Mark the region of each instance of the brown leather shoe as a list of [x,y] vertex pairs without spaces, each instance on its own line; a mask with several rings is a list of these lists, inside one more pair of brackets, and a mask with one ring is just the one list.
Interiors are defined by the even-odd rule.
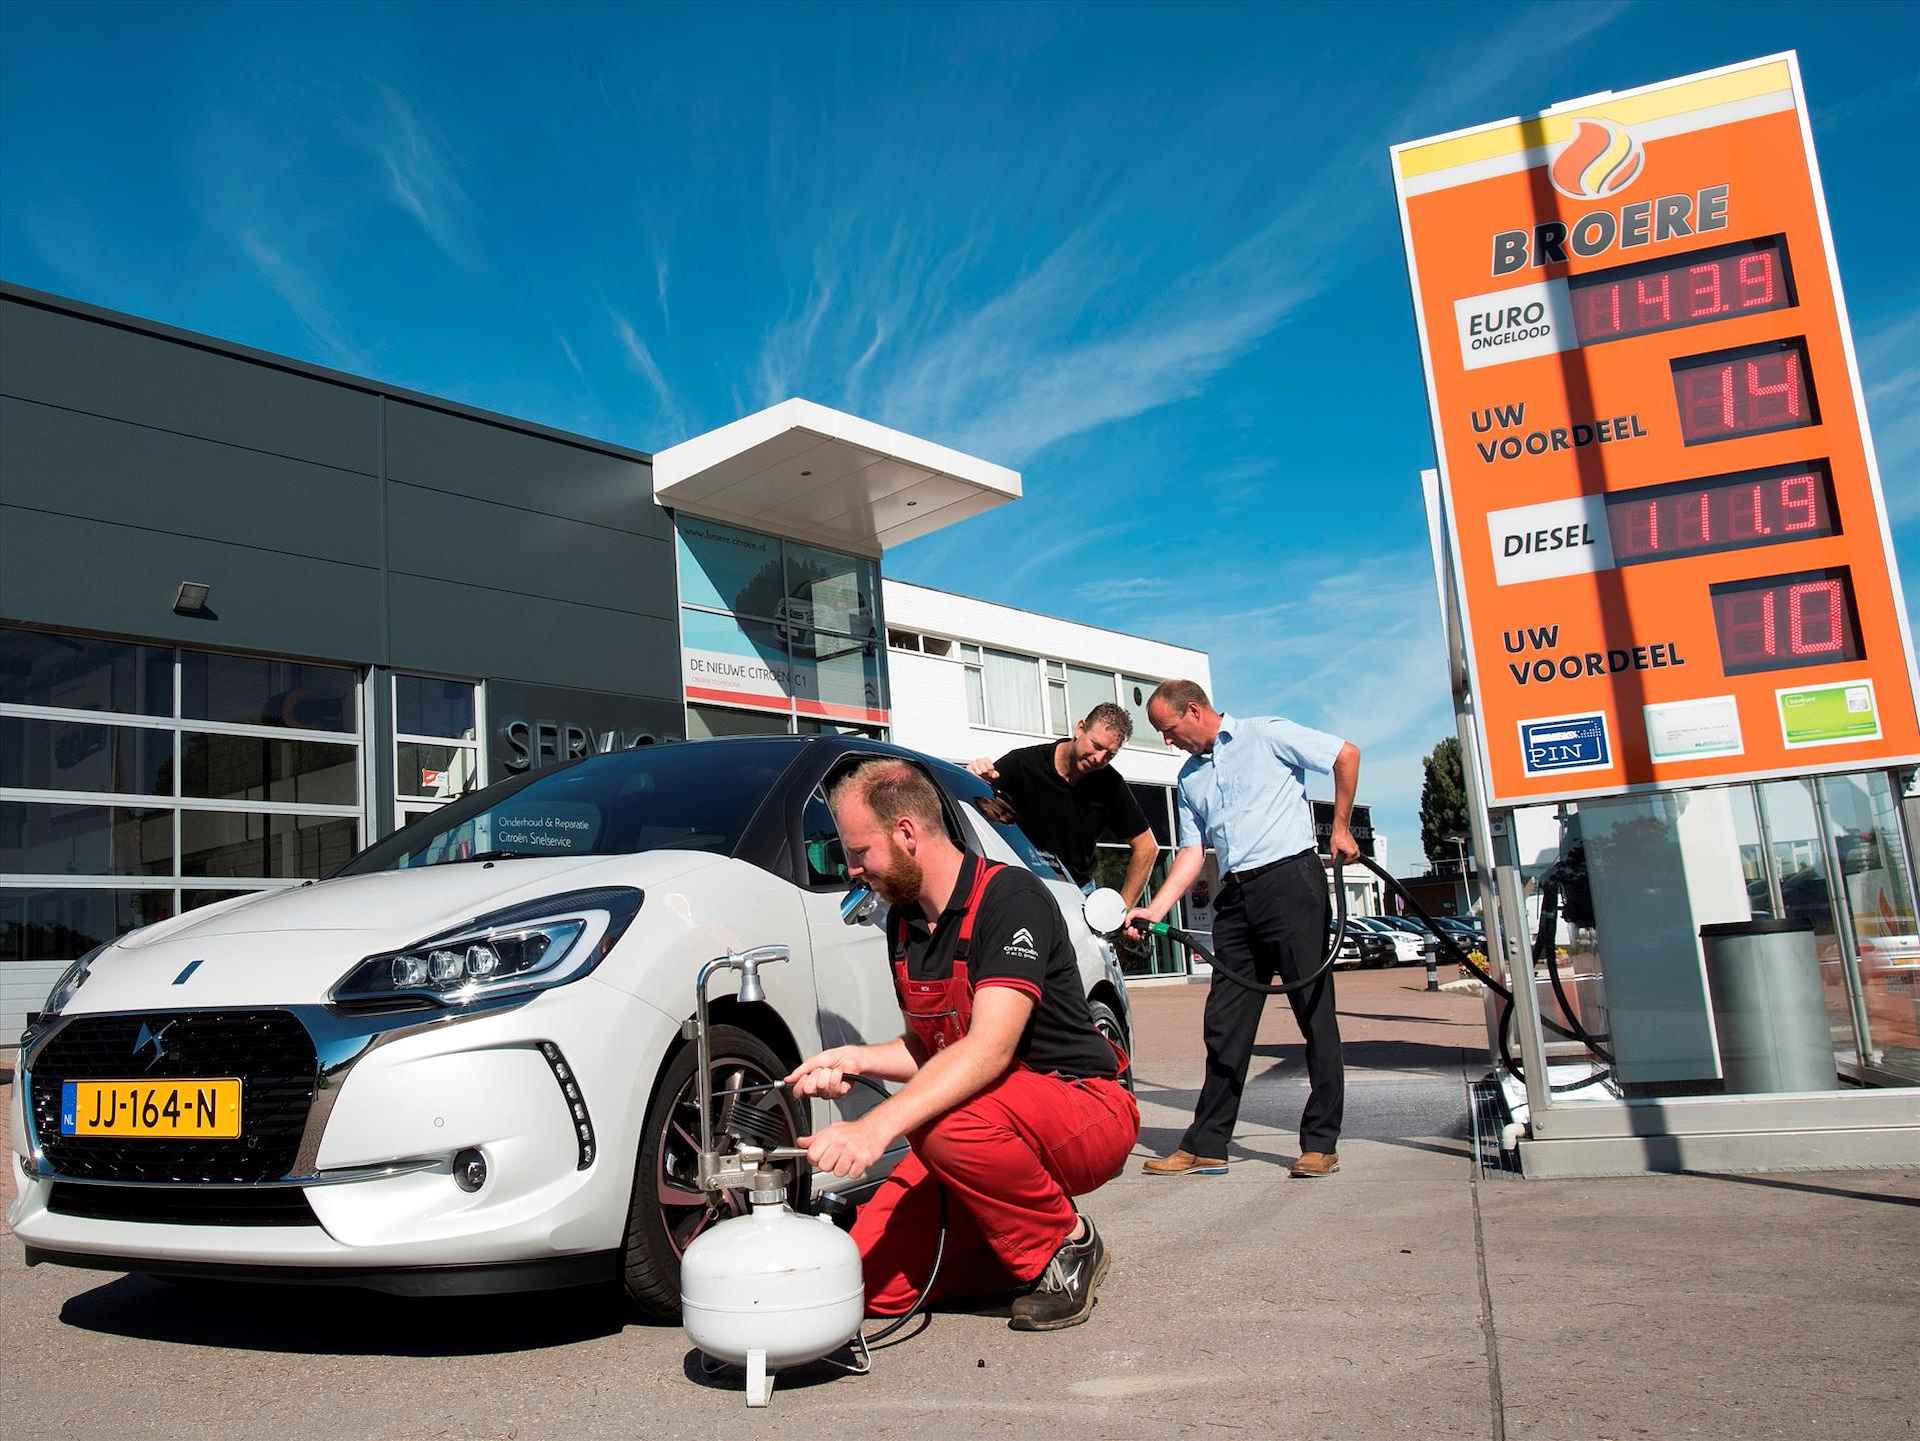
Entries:
[[1339,1160],[1336,1153],[1309,1151],[1299,1156],[1290,1170],[1291,1177],[1324,1177],[1339,1170]]
[[1167,1157],[1150,1159],[1145,1162],[1142,1169],[1145,1174],[1160,1176],[1185,1175],[1214,1175],[1226,1173],[1227,1165],[1225,1158],[1212,1158],[1198,1157],[1184,1149],[1178,1149]]

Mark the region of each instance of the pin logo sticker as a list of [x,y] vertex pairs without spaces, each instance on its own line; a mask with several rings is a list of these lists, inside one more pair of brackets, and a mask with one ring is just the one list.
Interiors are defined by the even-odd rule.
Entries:
[[1605,713],[1591,712],[1519,721],[1519,737],[1525,773],[1529,776],[1612,769],[1610,738]]
[[1600,200],[1618,193],[1637,179],[1644,165],[1644,149],[1628,129],[1609,120],[1582,117],[1573,120],[1573,133],[1550,164],[1548,172],[1551,184],[1561,195],[1578,200]]

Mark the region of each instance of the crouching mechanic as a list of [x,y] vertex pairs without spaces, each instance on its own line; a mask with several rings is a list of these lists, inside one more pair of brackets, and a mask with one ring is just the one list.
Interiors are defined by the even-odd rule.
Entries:
[[849,1073],[903,1084],[874,1109],[802,1139],[814,1167],[843,1176],[861,1176],[902,1136],[912,1147],[857,1214],[852,1233],[862,1255],[869,1312],[903,1314],[928,1280],[945,1203],[946,1251],[930,1301],[1018,1292],[1009,1321],[1015,1330],[1054,1330],[1085,1321],[1110,1258],[1100,1233],[1069,1199],[1098,1188],[1120,1171],[1139,1134],[1139,1112],[1132,1095],[1117,1082],[1126,1058],[1095,1030],[1066,925],[1046,886],[1026,869],[990,862],[957,848],[945,829],[939,795],[923,772],[901,760],[865,761],[834,787],[829,798],[851,872],[890,903],[888,938],[894,982],[908,1029],[887,1043],[835,1047],[807,1060],[788,1077],[796,1096],[838,1098],[849,1092]]

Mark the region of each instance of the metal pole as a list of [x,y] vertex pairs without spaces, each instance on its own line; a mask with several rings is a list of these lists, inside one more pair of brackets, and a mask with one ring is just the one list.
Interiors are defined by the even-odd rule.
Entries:
[[1850,900],[1826,801],[1824,777],[1811,777],[1808,781],[1812,794],[1828,875],[1830,897],[1840,955],[1841,972],[1847,993],[1856,1040],[1856,1052],[1861,1066],[1878,1064],[1880,1056],[1873,1048],[1863,988],[1858,969],[1858,946]]
[[1770,826],[1766,816],[1763,793],[1759,783],[1750,783],[1748,787],[1751,793],[1756,823],[1756,829],[1762,852],[1763,875],[1767,883],[1772,915],[1775,919],[1785,919],[1785,911],[1776,858],[1774,854]]

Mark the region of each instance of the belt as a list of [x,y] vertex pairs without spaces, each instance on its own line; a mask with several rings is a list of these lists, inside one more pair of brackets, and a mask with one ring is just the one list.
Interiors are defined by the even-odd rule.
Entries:
[[1230,872],[1227,879],[1233,882],[1244,883],[1284,866],[1298,863],[1304,860],[1317,860],[1317,851],[1310,847],[1292,855],[1248,869],[1238,869]]

